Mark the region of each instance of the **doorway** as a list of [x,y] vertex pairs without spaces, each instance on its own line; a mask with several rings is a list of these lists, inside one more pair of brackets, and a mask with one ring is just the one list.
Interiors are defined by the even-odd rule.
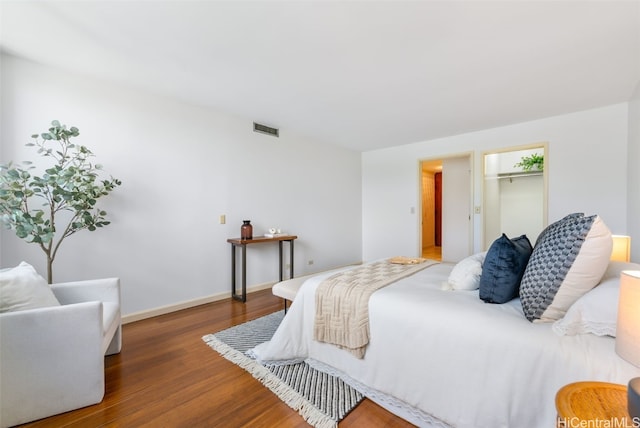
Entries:
[[422,257],[440,261],[442,258],[441,246],[442,242],[442,160],[422,161],[421,164],[422,190]]
[[547,143],[539,143],[532,145],[508,148],[497,151],[484,153],[484,182],[483,189],[484,211],[484,248],[488,249],[494,240],[500,237],[503,232],[509,237],[515,237],[525,234],[534,245],[537,237],[547,224],[547,170],[545,166],[547,162]]
[[438,159],[424,160],[420,163],[422,215],[421,222],[421,252],[423,257],[442,261],[456,262],[471,254],[473,238],[472,234],[471,213],[472,184],[471,173],[471,153]]

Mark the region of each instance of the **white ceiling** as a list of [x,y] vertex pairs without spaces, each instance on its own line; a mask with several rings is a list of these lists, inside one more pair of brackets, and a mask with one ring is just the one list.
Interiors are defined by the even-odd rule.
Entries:
[[50,65],[160,93],[280,128],[282,134],[290,132],[361,151],[431,139],[628,101],[640,77],[640,1],[344,1],[33,1],[1,1],[0,46],[5,52]]

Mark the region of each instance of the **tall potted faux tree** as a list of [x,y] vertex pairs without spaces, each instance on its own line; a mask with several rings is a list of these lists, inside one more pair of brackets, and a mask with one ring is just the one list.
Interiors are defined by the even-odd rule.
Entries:
[[47,132],[32,135],[34,142],[26,144],[37,148],[38,154],[51,159],[52,165],[44,170],[42,174],[36,175],[34,165],[29,161],[22,162],[22,166],[0,165],[0,215],[3,223],[25,241],[39,245],[46,255],[47,261],[47,282],[52,283],[52,266],[61,243],[68,237],[84,229],[94,231],[109,224],[106,220],[106,212],[96,207],[98,198],[107,195],[122,183],[117,178],[100,179],[99,172],[102,167],[89,161],[94,155],[86,146],[73,144],[70,139],[79,135],[79,130],[75,127],[68,128],[54,120]]

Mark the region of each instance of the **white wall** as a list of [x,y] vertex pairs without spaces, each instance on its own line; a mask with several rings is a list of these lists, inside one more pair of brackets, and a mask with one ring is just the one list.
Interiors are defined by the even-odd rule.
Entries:
[[[78,141],[90,147],[108,172],[123,181],[123,185],[103,201],[112,224],[101,231],[80,233],[64,243],[53,269],[56,281],[108,276],[122,277],[124,314],[228,292],[230,253],[226,238],[238,236],[242,218],[251,219],[257,234],[274,225],[301,237],[296,242],[296,276],[365,259],[371,260],[391,255],[420,255],[420,160],[474,152],[474,205],[481,205],[482,152],[489,150],[549,141],[549,222],[575,211],[600,214],[614,233],[632,235],[632,259],[640,262],[640,174],[635,165],[640,164],[640,85],[632,102],[530,122],[364,153],[361,170],[359,154],[283,132],[278,140],[251,132],[252,118],[246,119],[55,70],[3,55],[1,61],[0,162],[33,158],[33,152],[24,146],[33,132],[44,131],[53,118],[81,128]],[[45,272],[44,255],[36,246],[17,239],[12,231],[0,230],[0,266],[12,266],[24,259]],[[273,281],[277,275],[277,246],[252,247],[249,252],[249,285]],[[482,246],[482,214],[474,216],[474,252]],[[227,225],[216,224],[219,214],[227,214]]]
[[[526,234],[533,246],[540,232],[545,228],[543,218],[544,194],[544,183],[542,174],[537,176],[526,176],[499,180],[500,188],[500,207],[501,231],[511,238]],[[485,248],[492,244],[485,238]],[[494,240],[501,235],[493,235]]]
[[[363,213],[363,259],[370,260],[398,254],[414,256],[419,252],[419,223],[409,207],[419,207],[419,160],[474,151],[474,205],[482,206],[482,155],[484,151],[543,142],[548,142],[547,164],[549,181],[548,221],[552,222],[571,212],[598,213],[614,233],[621,234],[627,233],[627,167],[626,162],[628,142],[628,104],[624,103],[596,109],[455,136],[363,153],[362,171]],[[474,219],[474,251],[480,251],[482,244],[482,214],[475,214]],[[639,196],[630,195],[637,200]]]
[[628,143],[628,155],[627,159],[628,179],[628,184],[627,195],[629,202],[627,214],[628,218],[627,223],[627,234],[631,236],[631,257],[633,261],[640,263],[640,155],[640,81],[639,81],[629,104],[628,131],[629,136]]
[[[360,154],[290,134],[283,128],[279,139],[252,132],[252,118],[238,118],[207,108],[195,106],[48,68],[3,54],[1,73],[2,97],[0,161],[34,159],[35,150],[24,147],[32,133],[45,131],[53,118],[81,130],[77,142],[88,146],[108,173],[122,180],[123,184],[101,203],[113,224],[95,232],[84,231],[64,241],[54,266],[54,282],[116,275],[122,279],[123,313],[128,314],[222,293],[226,295],[230,288],[230,246],[225,239],[238,236],[243,218],[252,220],[255,234],[262,234],[271,226],[299,236],[295,244],[295,274],[299,275],[361,261],[361,183]],[[12,266],[24,260],[33,264],[43,275],[46,271],[44,254],[36,245],[25,243],[3,228],[1,235],[0,266]],[[248,251],[248,286],[277,280],[277,244],[252,246]],[[226,214],[227,225],[218,225],[218,216]]]

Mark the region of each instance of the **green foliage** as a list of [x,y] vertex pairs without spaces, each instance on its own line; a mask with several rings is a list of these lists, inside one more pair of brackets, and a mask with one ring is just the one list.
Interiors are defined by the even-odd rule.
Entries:
[[515,164],[514,167],[521,167],[525,171],[531,171],[532,168],[537,165],[538,169],[542,172],[544,165],[544,156],[537,153],[535,153],[530,156],[522,156],[521,161]]
[[[37,174],[31,162],[22,162],[22,166],[9,165],[0,165],[0,218],[7,227],[14,230],[17,236],[30,243],[37,243],[47,255],[49,282],[51,283],[51,266],[61,242],[66,238],[84,229],[92,231],[110,224],[106,219],[106,212],[95,207],[99,198],[107,195],[122,183],[115,178],[99,179],[100,165],[91,163],[90,158],[94,156],[87,147],[71,143],[71,138],[80,135],[77,127],[68,128],[54,120],[47,132],[31,135],[34,141],[26,145],[37,147],[37,153],[42,156],[51,158],[53,165],[45,169],[43,174]],[[62,210],[71,213],[65,217],[66,224],[60,225],[56,223]],[[42,201],[41,205],[35,202]]]

